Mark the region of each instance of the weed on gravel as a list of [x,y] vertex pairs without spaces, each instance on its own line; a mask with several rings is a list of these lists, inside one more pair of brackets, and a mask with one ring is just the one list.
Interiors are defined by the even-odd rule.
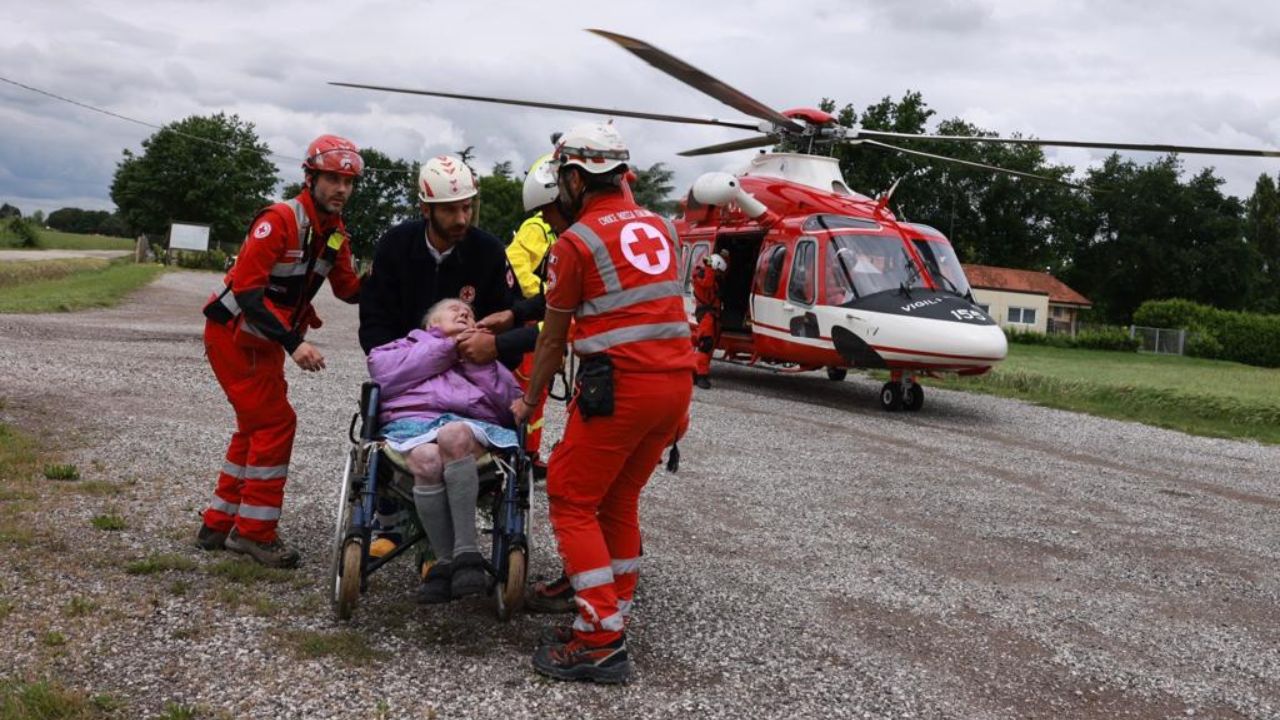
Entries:
[[196,562],[184,556],[175,554],[153,554],[146,558],[129,563],[125,567],[125,572],[132,575],[147,575],[170,571],[188,571],[196,569]]
[[352,630],[326,631],[297,630],[280,633],[285,645],[301,658],[307,659],[330,658],[339,659],[351,664],[365,664],[382,657],[380,653],[370,645],[364,634]]
[[104,717],[98,704],[87,699],[83,693],[70,690],[56,683],[46,682],[24,683],[0,680],[0,720],[93,720]]
[[88,615],[94,612],[98,608],[98,604],[94,601],[90,599],[82,597],[73,597],[64,607],[63,611],[66,616],[71,617],[80,617]]
[[206,567],[206,571],[209,575],[239,584],[251,584],[260,582],[275,583],[284,583],[294,579],[295,573],[290,570],[265,567],[251,560],[243,559],[227,559],[215,563]]
[[127,524],[123,518],[117,514],[113,513],[108,513],[93,517],[91,523],[94,528],[105,531],[119,531],[127,528]]
[[80,479],[80,474],[78,468],[73,464],[45,464],[43,471],[44,477],[51,480],[75,481]]

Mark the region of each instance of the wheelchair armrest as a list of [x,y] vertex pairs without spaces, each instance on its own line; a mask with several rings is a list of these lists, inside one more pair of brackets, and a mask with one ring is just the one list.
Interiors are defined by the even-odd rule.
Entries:
[[361,437],[365,442],[373,439],[377,429],[377,418],[379,409],[381,389],[378,383],[371,381],[367,381],[362,384],[360,404]]

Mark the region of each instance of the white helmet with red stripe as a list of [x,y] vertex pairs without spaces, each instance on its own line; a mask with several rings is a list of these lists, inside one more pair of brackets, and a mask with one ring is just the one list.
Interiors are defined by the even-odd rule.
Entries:
[[425,203],[443,203],[459,201],[474,197],[478,192],[475,175],[469,167],[459,157],[451,155],[440,155],[432,158],[422,165],[418,177],[419,199]]
[[570,165],[577,165],[592,174],[604,174],[626,165],[629,160],[629,151],[612,122],[589,123],[576,126],[563,134],[556,144],[553,156],[557,171],[561,168]]

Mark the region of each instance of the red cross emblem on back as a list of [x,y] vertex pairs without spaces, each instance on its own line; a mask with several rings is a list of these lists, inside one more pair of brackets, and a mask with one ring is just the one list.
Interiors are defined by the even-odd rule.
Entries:
[[629,263],[646,274],[657,275],[666,271],[671,263],[671,249],[668,240],[661,232],[647,224],[640,222],[631,222],[622,228],[620,236],[623,253]]

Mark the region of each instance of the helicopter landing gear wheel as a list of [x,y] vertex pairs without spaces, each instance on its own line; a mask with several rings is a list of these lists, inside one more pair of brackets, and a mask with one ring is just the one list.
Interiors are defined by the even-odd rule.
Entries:
[[846,368],[832,367],[828,367],[826,371],[828,379],[835,382],[843,381],[847,376],[848,371]]
[[922,407],[924,403],[924,398],[923,387],[915,382],[903,388],[902,408],[908,411],[919,411]]
[[882,387],[880,394],[880,401],[883,409],[889,411],[897,411],[903,409],[903,391],[901,382],[886,382]]
[[338,583],[335,606],[337,615],[340,620],[348,620],[351,616],[359,598],[362,569],[362,544],[359,538],[352,538],[347,540],[343,547],[341,562],[341,573]]

